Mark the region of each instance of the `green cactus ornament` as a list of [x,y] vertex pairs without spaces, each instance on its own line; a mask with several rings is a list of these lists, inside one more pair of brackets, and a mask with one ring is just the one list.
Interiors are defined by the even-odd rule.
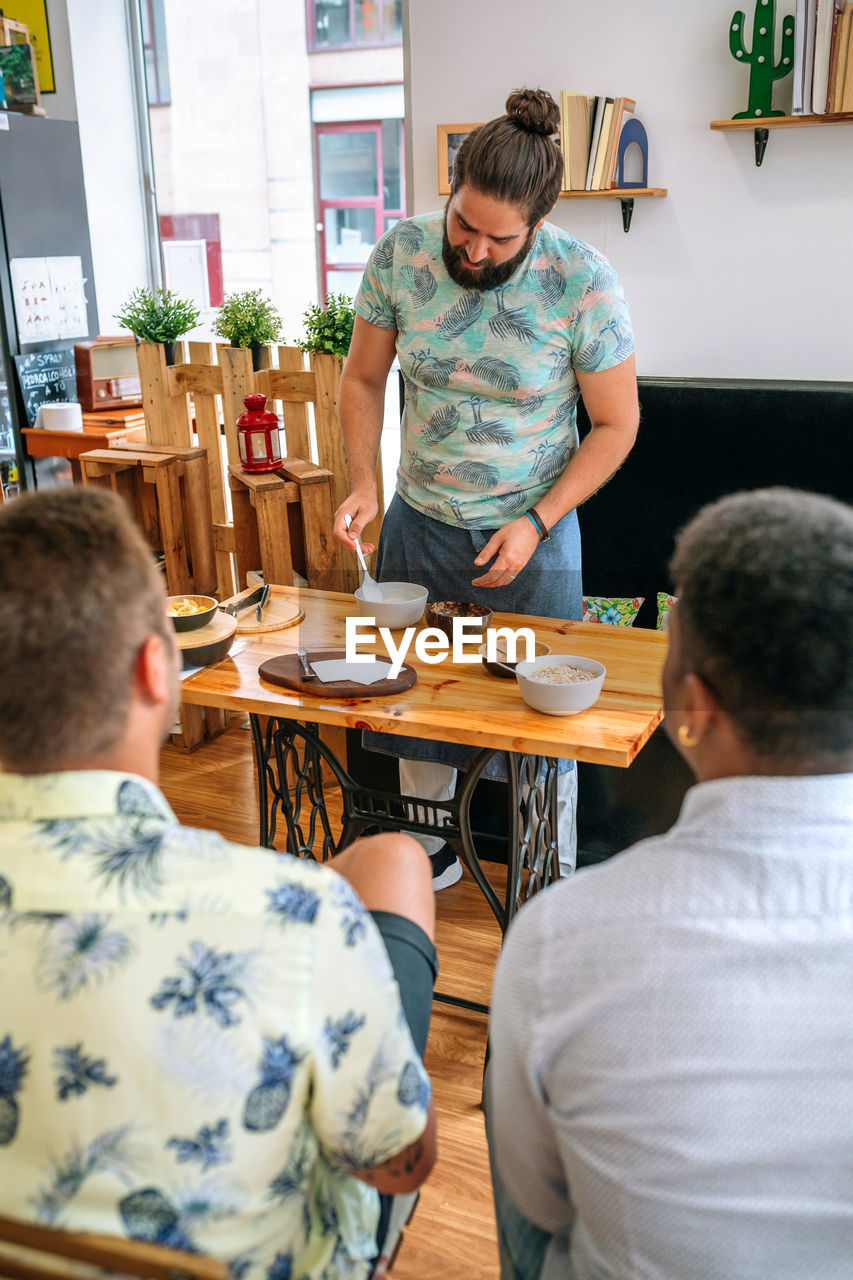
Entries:
[[786,77],[793,69],[795,19],[791,14],[783,18],[782,46],[779,61],[774,64],[775,18],[775,0],[757,0],[753,23],[752,50],[747,54],[743,37],[745,15],[743,11],[736,11],[731,21],[729,36],[730,52],[735,59],[750,65],[749,98],[747,110],[734,114],[733,119],[747,119],[783,116],[785,111],[772,109],[771,102],[773,81]]

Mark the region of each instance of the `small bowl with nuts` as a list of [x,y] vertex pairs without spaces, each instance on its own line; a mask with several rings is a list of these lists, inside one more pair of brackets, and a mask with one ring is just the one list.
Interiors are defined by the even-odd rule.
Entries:
[[472,639],[478,630],[485,633],[492,620],[492,610],[486,606],[462,601],[445,601],[432,602],[426,606],[426,621],[428,626],[440,629],[452,640],[453,636],[453,624],[457,619],[466,621],[469,625],[467,629],[469,635]]
[[575,715],[593,706],[600,695],[607,669],[599,662],[583,656],[553,653],[530,661],[520,662],[516,668],[516,678],[524,701],[535,710],[552,715]]

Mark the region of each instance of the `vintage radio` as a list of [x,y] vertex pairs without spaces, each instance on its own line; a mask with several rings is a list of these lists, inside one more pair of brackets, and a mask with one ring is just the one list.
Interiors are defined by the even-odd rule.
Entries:
[[74,344],[78,400],[84,413],[112,408],[142,406],[141,387],[137,361],[136,342],[133,337],[99,335],[97,339]]

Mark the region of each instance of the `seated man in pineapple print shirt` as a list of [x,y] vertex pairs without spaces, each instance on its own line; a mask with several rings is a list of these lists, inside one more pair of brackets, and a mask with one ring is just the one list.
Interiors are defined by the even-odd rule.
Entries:
[[63,1228],[127,1235],[222,1257],[241,1280],[379,1276],[389,1195],[414,1192],[434,1163],[435,1133],[430,1083],[421,1063],[435,972],[432,889],[427,857],[412,840],[393,836],[364,841],[334,858],[334,870],[310,861],[230,844],[214,833],[181,827],[157,787],[159,747],[177,709],[178,657],[154,561],[119,499],[106,492],[69,489],[21,498],[0,511],[0,639],[5,665],[0,701],[0,1213]]

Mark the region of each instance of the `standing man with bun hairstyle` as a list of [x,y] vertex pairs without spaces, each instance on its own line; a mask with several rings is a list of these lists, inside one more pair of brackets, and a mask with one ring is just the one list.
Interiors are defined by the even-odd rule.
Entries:
[[[495,610],[573,619],[582,617],[581,556],[576,508],[607,481],[631,450],[639,421],[633,337],[625,298],[610,265],[595,249],[545,220],[557,199],[562,179],[559,106],[544,90],[519,90],[508,97],[505,114],[468,134],[457,155],[446,209],[400,221],[383,236],[371,254],[356,301],[357,319],[341,385],[341,420],[350,466],[352,491],[335,515],[335,534],[348,548],[378,511],[376,472],[386,381],[395,355],[399,357],[406,395],[396,493],[383,520],[376,565],[378,580],[404,580],[426,585],[430,600],[453,598],[482,603]],[[365,744],[399,756],[402,793],[442,800],[453,793],[456,767],[469,768],[474,749],[368,733]],[[575,770],[570,762],[560,780],[561,867],[573,869]],[[435,887],[451,883],[462,873],[450,850],[436,837],[420,837],[433,857]],[[582,396],[593,428],[579,446],[575,407]]]

